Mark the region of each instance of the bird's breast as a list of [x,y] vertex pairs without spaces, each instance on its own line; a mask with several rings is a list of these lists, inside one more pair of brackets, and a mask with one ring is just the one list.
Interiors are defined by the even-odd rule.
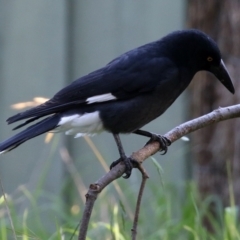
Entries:
[[189,82],[185,81],[186,82],[175,81],[172,85],[170,81],[166,86],[161,86],[161,88],[156,88],[153,92],[140,95],[131,99],[122,100],[110,102],[104,104],[99,106],[100,112],[100,117],[103,122],[104,128],[111,132],[116,133],[129,133],[134,131],[142,127],[148,123],[155,119],[164,113],[171,105],[187,86]]

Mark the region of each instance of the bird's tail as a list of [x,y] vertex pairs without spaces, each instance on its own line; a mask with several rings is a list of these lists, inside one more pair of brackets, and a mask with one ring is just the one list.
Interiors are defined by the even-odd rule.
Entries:
[[44,133],[52,130],[57,127],[60,117],[56,114],[57,115],[54,115],[44,119],[41,121],[27,128],[21,132],[6,140],[0,143],[0,154],[7,152],[15,148],[21,144],[28,140]]

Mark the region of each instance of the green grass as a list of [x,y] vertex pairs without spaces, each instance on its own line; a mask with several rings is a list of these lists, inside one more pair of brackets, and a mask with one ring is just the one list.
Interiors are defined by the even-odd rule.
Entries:
[[[218,197],[210,196],[204,200],[200,200],[195,184],[191,182],[186,183],[179,187],[164,184],[164,179],[162,167],[153,159],[152,163],[155,167],[160,177],[160,181],[154,182],[151,178],[147,181],[142,203],[140,214],[137,239],[152,240],[160,239],[165,240],[240,240],[240,225],[237,217],[238,213],[238,209],[235,205],[233,190],[231,181],[229,181],[230,206],[224,209]],[[84,207],[83,196],[86,192],[85,185],[80,178],[79,174],[73,163],[69,162],[70,178],[74,180],[65,179],[65,183],[62,188],[62,192],[57,195],[41,190],[46,178],[46,176],[50,164],[48,160],[48,165],[44,170],[35,190],[30,192],[26,186],[21,186],[11,195],[6,196],[7,202],[0,196],[0,240],[7,240],[17,239],[22,240],[64,240],[77,239],[79,222],[81,218]],[[101,239],[106,240],[129,240],[131,235],[132,222],[138,190],[138,184],[129,184],[129,180],[118,179],[101,192],[95,204],[91,218],[87,238],[89,240]],[[89,139],[87,139],[88,143],[95,155],[104,168],[108,169],[107,165],[102,157],[100,153]],[[207,217],[213,229],[211,233],[206,230],[202,223]],[[53,140],[49,159],[57,150],[56,144]],[[214,203],[216,211],[216,215],[214,218],[208,209]],[[70,204],[65,202],[67,193],[70,196],[74,195]],[[77,189],[81,184],[81,189],[74,192],[66,193],[66,189]],[[6,203],[10,212],[10,218],[7,210]],[[11,220],[14,227],[14,232],[11,226]],[[229,179],[231,179],[230,170],[229,172]]]
[[[138,229],[138,239],[157,239],[170,240],[174,239],[183,240],[189,239],[198,240],[236,240],[240,239],[239,223],[237,220],[237,209],[234,205],[223,210],[217,198],[208,198],[203,201],[199,200],[195,185],[191,183],[186,184],[184,198],[174,187],[166,186],[162,189],[150,182],[147,185],[149,192],[144,198],[143,206],[140,213],[140,217]],[[26,189],[22,189],[16,199],[7,195],[7,200],[16,234],[18,239],[26,240],[35,239],[70,239],[76,228],[83,210],[83,206],[68,206],[57,196],[53,196],[49,193],[43,192],[31,193]],[[110,239],[123,240],[130,239],[130,231],[132,222],[121,201],[116,200],[115,196],[112,196],[109,190],[103,197],[98,199],[92,216],[88,234],[88,239]],[[0,198],[0,239],[14,239],[4,200]],[[203,227],[202,222],[203,217],[209,217],[215,233],[210,233]],[[207,211],[209,204],[213,202],[216,203],[218,215],[216,219]],[[135,194],[129,190],[126,190],[126,196],[130,200],[129,204],[134,208]],[[27,202],[26,207],[19,212],[19,202]],[[38,205],[42,195],[45,196],[46,205]],[[75,232],[73,239],[77,239],[77,232]],[[62,210],[67,208],[67,212]]]

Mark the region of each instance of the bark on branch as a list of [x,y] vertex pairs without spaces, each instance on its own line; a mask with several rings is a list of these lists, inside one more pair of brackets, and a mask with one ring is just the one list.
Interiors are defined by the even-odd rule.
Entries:
[[[214,123],[234,118],[240,117],[240,104],[236,105],[223,108],[219,108],[215,110],[210,113],[184,123],[174,128],[165,134],[164,136],[168,138],[172,143],[184,136],[199,129],[203,128]],[[78,240],[85,240],[86,238],[87,230],[90,218],[94,203],[97,198],[99,193],[109,184],[116,179],[122,176],[125,169],[125,165],[120,163],[103,176],[93,184],[91,184],[88,191],[86,195],[86,203],[83,215],[81,222],[79,233]],[[146,160],[146,159],[160,150],[160,146],[158,142],[154,142],[145,146],[136,152],[132,153],[131,157],[141,163]]]

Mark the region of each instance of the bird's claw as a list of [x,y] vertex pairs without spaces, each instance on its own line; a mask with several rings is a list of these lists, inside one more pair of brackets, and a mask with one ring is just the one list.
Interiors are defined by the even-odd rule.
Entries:
[[171,144],[171,142],[167,137],[157,134],[152,134],[151,138],[150,139],[146,144],[146,145],[151,143],[155,141],[159,142],[159,143],[161,147],[160,153],[161,152],[163,151],[162,155],[165,155],[166,154],[168,150],[168,146],[172,145]]
[[120,158],[112,163],[110,166],[110,170],[111,169],[117,165],[118,163],[123,162],[125,165],[125,171],[123,177],[124,178],[126,179],[130,177],[131,175],[132,169],[133,167],[137,167],[139,164],[139,162],[129,157],[122,158]]

